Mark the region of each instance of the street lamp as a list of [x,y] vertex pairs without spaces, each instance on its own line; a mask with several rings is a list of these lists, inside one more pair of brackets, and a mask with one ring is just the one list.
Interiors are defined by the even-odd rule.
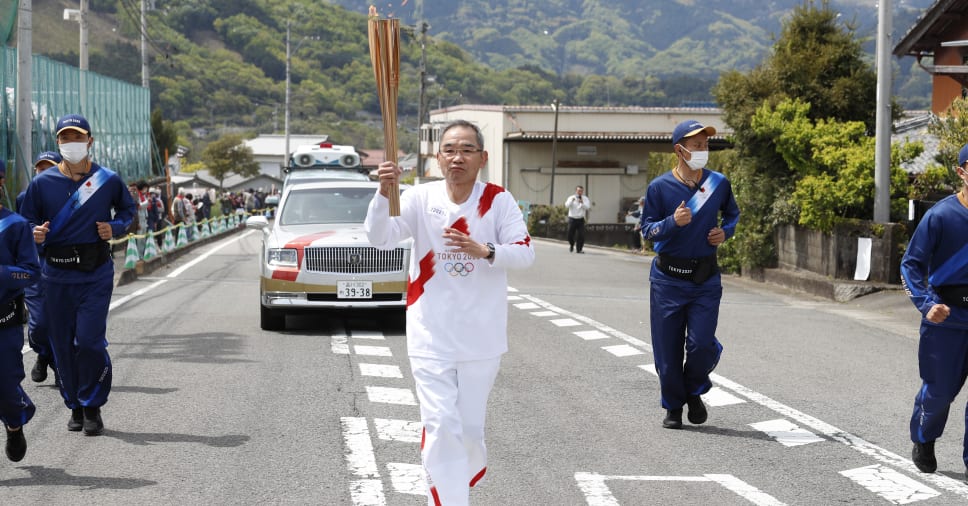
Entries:
[[284,123],[285,135],[284,158],[282,165],[285,171],[289,169],[290,144],[290,115],[291,93],[291,82],[290,73],[292,52],[298,51],[299,47],[307,40],[319,40],[319,36],[303,36],[297,43],[295,48],[291,48],[291,21],[287,19],[286,44],[285,99],[285,115]]
[[553,205],[555,173],[556,175],[557,153],[558,121],[560,104],[558,99],[556,98],[551,105],[554,111],[554,128],[552,140],[552,162],[551,173],[550,194],[549,205]]

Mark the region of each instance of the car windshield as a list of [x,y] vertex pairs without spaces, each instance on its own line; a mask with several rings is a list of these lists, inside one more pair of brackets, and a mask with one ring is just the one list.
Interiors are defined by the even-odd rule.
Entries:
[[279,218],[281,225],[321,224],[352,223],[362,223],[366,216],[368,205],[374,193],[374,188],[309,188],[305,189],[295,189],[288,194]]

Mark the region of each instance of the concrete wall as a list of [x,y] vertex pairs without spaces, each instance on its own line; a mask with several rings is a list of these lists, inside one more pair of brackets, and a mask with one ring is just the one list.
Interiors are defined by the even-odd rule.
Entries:
[[903,246],[900,242],[903,238],[903,226],[899,224],[886,224],[880,237],[872,236],[869,225],[847,226],[840,226],[832,233],[824,233],[792,225],[777,227],[775,234],[779,267],[786,269],[800,269],[837,279],[853,280],[857,262],[858,237],[872,237],[871,265],[869,281],[888,283],[899,283],[899,266],[901,253]]

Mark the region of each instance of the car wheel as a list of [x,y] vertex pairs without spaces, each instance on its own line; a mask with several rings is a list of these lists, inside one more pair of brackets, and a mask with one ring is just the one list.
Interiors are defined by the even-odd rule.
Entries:
[[264,330],[285,330],[285,314],[281,311],[269,309],[269,308],[260,305],[261,310],[260,317],[261,328]]

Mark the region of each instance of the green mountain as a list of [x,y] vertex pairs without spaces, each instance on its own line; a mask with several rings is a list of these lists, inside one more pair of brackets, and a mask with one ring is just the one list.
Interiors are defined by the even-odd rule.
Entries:
[[[404,0],[379,5],[382,16],[400,17],[403,26],[399,115],[401,149],[412,150],[416,147],[421,28],[427,22],[427,101],[431,107],[468,103],[515,104],[548,103],[556,97],[566,104],[666,106],[712,102],[710,90],[723,70],[753,68],[769,50],[782,21],[801,0]],[[291,27],[291,133],[328,133],[338,141],[363,146],[382,146],[380,111],[368,52],[366,2],[338,0],[328,2],[255,0],[154,0],[145,26],[149,41],[152,105],[178,124],[185,140],[203,142],[223,132],[282,133],[284,129],[287,21]],[[140,0],[91,0],[90,67],[95,71],[140,85]],[[77,8],[76,0],[33,0],[34,51],[77,65],[77,24],[62,20],[63,8]],[[927,75],[911,62],[900,61],[894,86],[905,108],[926,108],[930,87]],[[876,0],[843,0],[831,3],[866,41],[876,32]],[[896,10],[895,31],[902,35],[932,0],[906,0]]]

